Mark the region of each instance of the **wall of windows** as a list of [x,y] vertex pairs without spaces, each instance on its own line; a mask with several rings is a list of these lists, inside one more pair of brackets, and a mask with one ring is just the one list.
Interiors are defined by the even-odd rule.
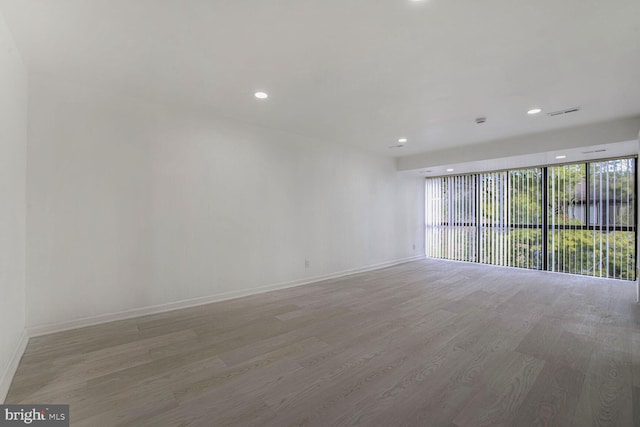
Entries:
[[636,158],[626,158],[604,161],[426,179],[426,253],[428,257],[448,259],[629,280],[635,280],[636,250]]

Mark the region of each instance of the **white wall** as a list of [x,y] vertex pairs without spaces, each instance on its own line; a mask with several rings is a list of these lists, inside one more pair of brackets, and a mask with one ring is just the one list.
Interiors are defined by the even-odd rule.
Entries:
[[28,234],[27,239],[28,323],[34,330],[47,331],[51,324],[72,325],[74,320],[213,295],[234,295],[258,287],[293,282],[423,254],[423,179],[398,176],[394,160],[323,142],[306,140],[302,137],[215,118],[211,112],[175,107],[169,108],[87,88],[57,83],[41,75],[31,80],[28,158]]
[[2,16],[0,14],[0,403],[4,400],[18,361],[26,344],[26,338],[23,334],[25,329],[25,158],[27,131],[27,73]]

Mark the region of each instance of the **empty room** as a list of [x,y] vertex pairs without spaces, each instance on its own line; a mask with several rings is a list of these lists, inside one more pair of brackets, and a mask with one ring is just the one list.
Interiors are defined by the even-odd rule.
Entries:
[[640,122],[640,3],[636,0],[577,0],[518,2],[511,0],[298,0],[0,0],[0,425],[61,426],[577,426],[640,426],[640,293],[638,259],[638,165]]

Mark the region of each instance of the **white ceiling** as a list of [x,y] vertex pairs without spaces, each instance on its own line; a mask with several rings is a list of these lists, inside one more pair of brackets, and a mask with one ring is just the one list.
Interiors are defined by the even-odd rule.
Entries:
[[[640,114],[640,0],[483,0],[377,0],[0,0],[0,8],[30,71],[121,90],[163,102],[188,102],[210,107],[224,116],[321,139],[360,146],[393,156],[398,156]],[[528,116],[524,113],[534,105],[550,111],[581,105],[581,112],[559,117]],[[267,101],[257,101],[252,94],[260,88],[271,94]],[[387,149],[403,136],[410,140],[403,149]],[[483,126],[474,123],[479,115],[489,119]]]

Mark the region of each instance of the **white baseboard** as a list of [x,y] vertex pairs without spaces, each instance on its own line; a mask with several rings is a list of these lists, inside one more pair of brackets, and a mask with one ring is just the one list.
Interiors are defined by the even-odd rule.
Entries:
[[300,286],[345,276],[384,268],[408,262],[424,259],[424,255],[390,261],[329,274],[307,278],[301,280],[236,291],[227,292],[209,296],[196,298],[158,305],[145,307],[113,313],[94,316],[62,322],[32,326],[28,328],[29,337],[33,337],[116,321],[192,307],[243,297],[266,292]]
[[13,379],[18,367],[21,359],[26,349],[29,339],[26,328],[23,331],[18,344],[8,365],[0,377],[0,404],[4,403]]

